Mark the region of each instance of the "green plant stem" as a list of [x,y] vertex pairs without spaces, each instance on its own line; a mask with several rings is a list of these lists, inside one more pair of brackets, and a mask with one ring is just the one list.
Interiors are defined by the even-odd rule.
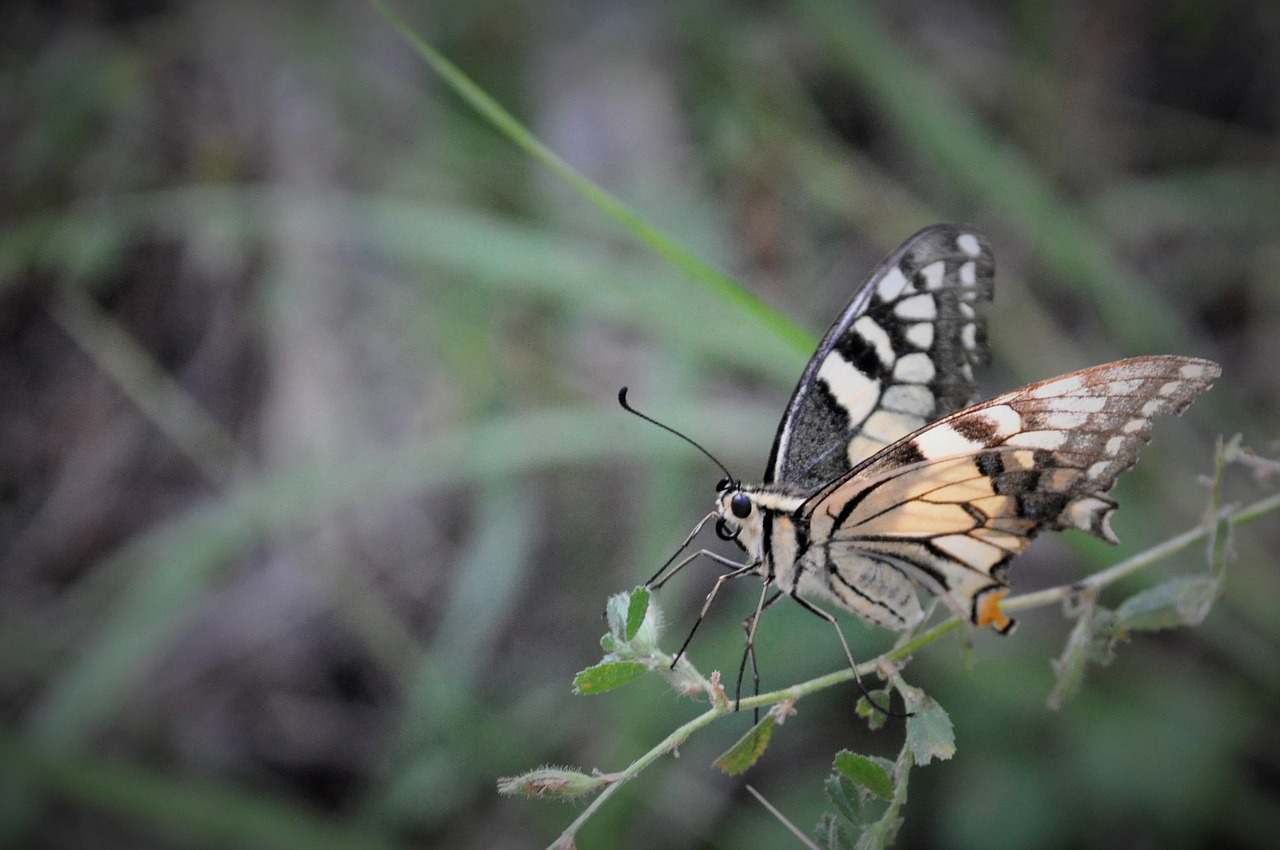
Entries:
[[[1280,509],[1280,492],[1235,511],[1222,511],[1210,520],[1081,581],[1007,599],[1002,602],[1002,609],[1017,610],[1043,606],[1066,599],[1088,588],[1100,589],[1206,538],[1215,522],[1222,518],[1235,527]],[[615,776],[617,780],[605,788],[565,830],[549,850],[565,846],[561,841],[572,838],[581,827],[620,787],[661,756],[677,747],[694,733],[722,716],[733,713],[732,706],[716,706],[681,726]],[[750,709],[799,698],[854,679],[854,669],[846,668],[778,690],[741,699],[738,709]],[[881,663],[900,663],[920,649],[962,626],[964,621],[957,617],[951,617],[876,658],[858,665],[856,669],[859,677],[878,672]]]
[[[1064,600],[1086,589],[1101,589],[1146,567],[1206,539],[1214,526],[1211,521],[1200,525],[1077,582],[1003,600],[1001,607],[1006,610],[1017,610],[1037,607]],[[1280,509],[1280,492],[1236,511],[1221,511],[1215,519],[1225,519],[1233,528]]]

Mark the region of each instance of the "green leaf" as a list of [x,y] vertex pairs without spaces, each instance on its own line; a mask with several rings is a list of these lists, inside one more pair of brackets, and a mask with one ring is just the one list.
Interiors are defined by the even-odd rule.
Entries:
[[864,825],[866,816],[862,798],[863,794],[858,784],[842,774],[834,773],[824,781],[824,790],[828,798],[836,808],[839,814],[851,823],[860,827]]
[[714,766],[729,775],[740,775],[750,768],[760,757],[766,749],[776,721],[771,712],[754,726],[736,743],[727,751],[714,761]]
[[625,640],[632,641],[635,637],[643,623],[649,607],[650,591],[644,587],[639,587],[631,594],[627,611],[625,625]]
[[1220,582],[1216,576],[1197,575],[1176,577],[1138,593],[1123,602],[1115,612],[1120,626],[1132,630],[1159,630],[1188,625],[1197,625],[1204,620],[1219,594]]
[[836,771],[880,798],[886,800],[892,800],[894,792],[892,779],[883,766],[868,757],[847,751],[842,751],[836,755],[833,767]]
[[897,815],[897,807],[890,807],[881,819],[870,825],[862,831],[855,846],[856,850],[883,850],[892,844],[903,822],[902,818]]
[[[867,721],[869,727],[873,732],[883,727],[887,718],[887,714],[874,706],[889,706],[891,699],[891,694],[888,688],[869,691],[859,699],[856,706],[856,713]],[[871,704],[870,700],[874,700],[875,705]]]
[[618,687],[645,673],[649,669],[645,663],[636,661],[612,661],[598,664],[579,672],[574,679],[574,693],[585,695],[602,693]]
[[953,726],[945,710],[921,690],[899,683],[898,688],[903,695],[908,710],[912,713],[906,723],[906,747],[918,765],[927,765],[934,757],[943,760],[950,759],[956,751]]
[[815,839],[818,846],[827,850],[853,850],[853,840],[844,824],[833,813],[824,813],[820,818],[814,830]]

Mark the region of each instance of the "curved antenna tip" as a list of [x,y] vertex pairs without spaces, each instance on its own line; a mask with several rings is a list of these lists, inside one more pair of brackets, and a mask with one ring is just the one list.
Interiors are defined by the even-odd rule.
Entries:
[[621,406],[625,408],[627,407],[627,402],[626,398],[628,391],[627,385],[620,388],[618,395],[618,400]]

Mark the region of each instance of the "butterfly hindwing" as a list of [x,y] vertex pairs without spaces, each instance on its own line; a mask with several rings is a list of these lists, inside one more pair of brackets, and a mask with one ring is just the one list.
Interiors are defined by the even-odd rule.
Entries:
[[970,404],[974,392],[973,367],[986,361],[985,327],[973,304],[992,298],[994,261],[986,238],[956,225],[938,225],[920,231],[886,259],[866,281],[824,337],[802,375],[779,426],[764,481],[811,492],[846,473],[859,462],[930,421]]
[[[900,602],[914,582],[924,585],[973,622],[1007,630],[1012,625],[995,604],[1004,593],[1007,564],[1040,531],[1076,528],[1115,543],[1108,521],[1116,506],[1106,495],[1121,472],[1135,464],[1139,448],[1149,439],[1152,416],[1179,413],[1221,373],[1217,364],[1195,358],[1162,356],[1136,358],[1098,366],[1023,388],[943,418],[881,452],[813,497],[799,512],[809,518],[809,537],[822,551],[813,553],[833,577],[827,591],[848,608],[890,628],[905,628],[920,620],[918,601]],[[850,584],[875,577],[874,593],[850,600]]]

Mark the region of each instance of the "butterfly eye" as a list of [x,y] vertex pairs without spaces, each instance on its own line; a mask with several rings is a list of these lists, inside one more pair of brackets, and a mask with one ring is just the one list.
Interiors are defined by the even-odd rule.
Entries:
[[736,539],[738,533],[736,529],[731,529],[725,519],[722,517],[717,520],[715,531],[718,537],[727,541]]
[[716,492],[718,493],[723,492],[731,486],[732,482],[731,478],[725,477],[718,482],[716,486]]
[[730,506],[731,510],[734,515],[739,518],[745,518],[750,515],[752,508],[751,500],[745,494],[739,493],[731,497]]

